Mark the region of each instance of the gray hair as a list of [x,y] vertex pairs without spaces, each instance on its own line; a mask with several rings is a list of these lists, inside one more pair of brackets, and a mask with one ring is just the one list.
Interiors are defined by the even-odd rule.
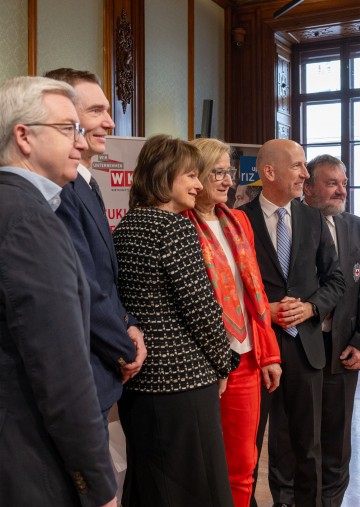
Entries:
[[339,159],[331,155],[327,154],[324,154],[317,156],[307,163],[307,168],[310,178],[306,182],[306,184],[312,187],[314,186],[316,180],[317,172],[318,167],[328,164],[332,166],[336,166],[341,168],[346,175],[346,168],[343,162]]
[[46,94],[55,94],[64,96],[70,99],[73,104],[76,105],[76,94],[74,89],[66,83],[47,78],[23,76],[6,81],[0,88],[0,166],[7,165],[10,161],[11,152],[14,146],[13,141],[13,129],[17,124],[38,123],[44,123],[48,117],[48,112],[43,103],[43,99]]

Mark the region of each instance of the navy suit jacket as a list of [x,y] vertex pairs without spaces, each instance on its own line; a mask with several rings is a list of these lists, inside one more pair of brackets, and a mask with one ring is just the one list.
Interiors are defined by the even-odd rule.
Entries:
[[135,358],[135,347],[129,337],[127,331],[128,326],[138,322],[128,315],[119,298],[117,288],[117,278],[118,272],[117,261],[109,225],[92,190],[79,173],[77,179],[64,187],[61,193],[61,204],[56,213],[65,225],[73,241],[76,250],[82,262],[90,288],[91,295],[90,328],[91,362],[100,403],[102,410],[108,409],[121,397],[122,387],[118,359],[122,358],[127,362],[132,362]]
[[0,170],[0,438],[0,506],[96,507],[105,503],[115,496],[116,485],[90,362],[89,317],[90,295],[84,272],[69,235],[38,189],[23,177]]
[[[294,199],[291,203],[292,231],[292,243],[289,275],[287,281],[284,277],[276,251],[269,235],[258,197],[240,208],[247,214],[253,228],[255,240],[255,249],[266,293],[270,303],[281,301],[286,295],[316,304],[320,318],[314,317],[303,322],[297,328],[307,358],[312,367],[319,369],[324,368],[326,360],[321,327],[321,322],[327,314],[331,312],[339,301],[345,289],[344,277],[341,272],[334,244],[328,227],[320,211],[316,209],[301,204]],[[279,331],[279,326],[273,325],[275,332]]]
[[339,260],[341,269],[345,277],[346,288],[343,296],[339,301],[334,311],[332,325],[332,354],[331,369],[332,373],[337,373],[348,371],[343,367],[339,357],[347,345],[351,345],[360,350],[360,250],[360,217],[347,213],[343,213],[334,217],[337,239]]

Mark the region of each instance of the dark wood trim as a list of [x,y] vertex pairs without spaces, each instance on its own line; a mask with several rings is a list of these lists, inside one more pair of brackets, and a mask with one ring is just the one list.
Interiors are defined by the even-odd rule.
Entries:
[[194,57],[194,48],[195,26],[194,0],[188,0],[188,139],[190,140],[194,138],[194,114],[195,107],[194,105],[195,101],[194,80],[195,82]]
[[225,9],[229,8],[233,5],[232,4],[231,0],[211,0],[215,3],[221,7]]
[[28,0],[28,75],[32,76],[37,74],[37,0]]
[[109,101],[110,105],[110,115],[114,109],[113,82],[113,46],[114,16],[114,0],[103,0],[103,90],[105,95]]
[[232,45],[232,11],[231,7],[226,7],[224,13],[224,32],[225,66],[225,93],[224,116],[224,137],[226,141],[230,142],[231,126],[231,112],[233,108],[232,95],[232,60],[233,62],[232,53],[233,50]]
[[134,42],[135,46],[134,57],[134,94],[132,102],[132,136],[142,137],[145,136],[145,49],[144,4],[144,0],[132,1],[132,22],[134,29]]

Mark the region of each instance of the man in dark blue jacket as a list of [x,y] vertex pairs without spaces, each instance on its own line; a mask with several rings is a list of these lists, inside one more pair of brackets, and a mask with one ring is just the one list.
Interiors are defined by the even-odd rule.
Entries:
[[142,333],[138,327],[138,322],[127,313],[118,296],[117,285],[117,262],[108,221],[104,213],[104,206],[96,184],[90,172],[92,155],[105,153],[105,138],[109,130],[114,129],[114,123],[109,113],[109,103],[102,90],[97,76],[89,72],[63,68],[45,73],[47,77],[67,82],[74,87],[78,97],[77,110],[81,124],[86,130],[85,138],[89,148],[82,153],[77,178],[65,187],[61,194],[61,204],[57,211],[58,217],[62,220],[69,232],[84,268],[91,292],[90,327],[91,360],[100,403],[106,425],[108,413],[111,407],[121,396],[123,383],[138,372],[146,356]]

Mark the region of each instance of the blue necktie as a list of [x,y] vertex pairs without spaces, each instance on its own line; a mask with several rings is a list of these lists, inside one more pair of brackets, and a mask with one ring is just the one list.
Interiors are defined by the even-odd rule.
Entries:
[[[288,278],[291,250],[291,242],[287,228],[285,222],[286,208],[278,208],[277,212],[278,216],[277,231],[277,253],[280,265],[282,269],[285,278]],[[295,326],[284,330],[289,334],[294,337],[297,335],[297,329]]]

